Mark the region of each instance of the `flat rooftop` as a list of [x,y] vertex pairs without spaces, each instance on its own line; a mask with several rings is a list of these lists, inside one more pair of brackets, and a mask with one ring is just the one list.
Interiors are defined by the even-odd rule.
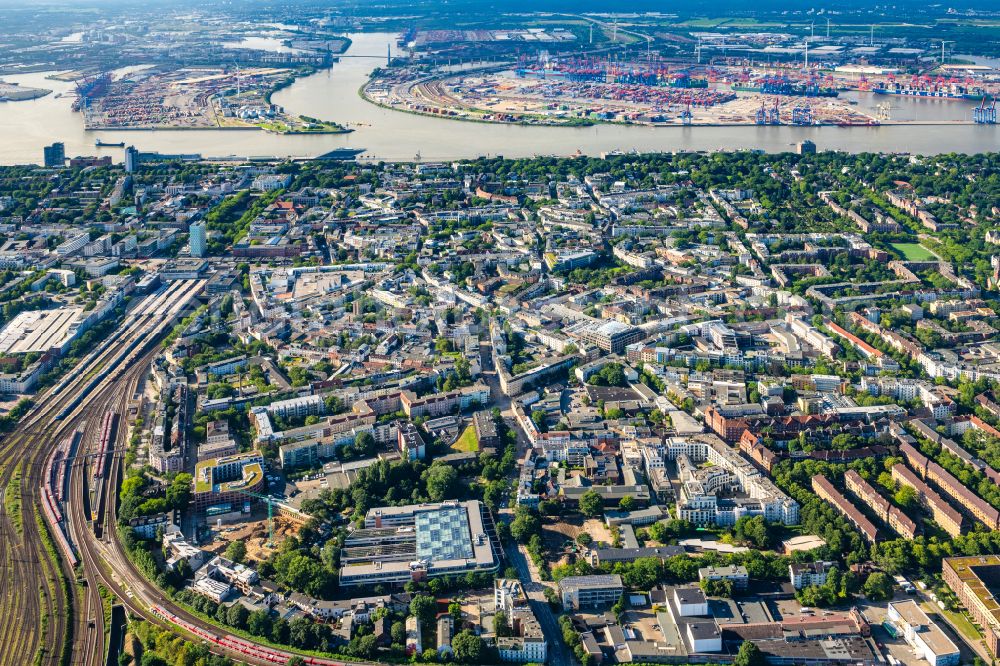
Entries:
[[895,609],[903,621],[913,627],[920,638],[936,655],[958,654],[959,649],[927,615],[920,608],[914,599],[895,602],[890,602],[889,606]]
[[72,325],[84,309],[77,307],[52,310],[38,310],[19,313],[0,333],[0,353],[9,354],[24,354],[34,352],[46,352],[53,348],[60,347],[72,337]]
[[420,559],[441,560],[467,559],[474,556],[467,512],[465,507],[454,506],[452,507],[443,507],[435,511],[420,512],[416,516],[416,532],[417,554]]
[[[350,582],[380,574],[388,578],[408,573],[414,564],[420,563],[430,576],[464,571],[490,569],[496,566],[497,562],[491,538],[486,532],[480,503],[476,501],[458,502],[451,501],[438,504],[411,505],[399,507],[381,507],[369,510],[365,523],[374,524],[374,517],[395,517],[390,527],[369,527],[352,532],[345,541],[344,553],[355,561],[341,569],[341,580]],[[393,557],[411,548],[415,559],[397,559]]]

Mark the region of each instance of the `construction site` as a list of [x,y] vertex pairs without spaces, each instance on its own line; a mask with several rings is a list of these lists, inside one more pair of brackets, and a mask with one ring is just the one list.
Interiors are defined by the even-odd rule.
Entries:
[[210,524],[210,540],[202,544],[205,550],[222,555],[231,542],[240,541],[245,544],[248,558],[258,561],[265,561],[286,538],[297,535],[301,527],[301,521],[296,521],[284,515],[275,515],[270,527],[265,510],[258,509],[255,513],[248,515],[244,521],[222,525]]

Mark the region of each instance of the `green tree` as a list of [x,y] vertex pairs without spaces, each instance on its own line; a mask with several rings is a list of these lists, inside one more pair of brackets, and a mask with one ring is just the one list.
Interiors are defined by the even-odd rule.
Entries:
[[431,500],[439,502],[453,497],[457,484],[458,478],[457,472],[452,466],[445,464],[432,465],[426,472],[425,471],[427,491]]
[[512,630],[508,616],[504,611],[498,611],[494,617],[494,631],[497,637],[507,637],[512,635]]
[[193,478],[191,474],[185,473],[179,473],[174,479],[168,487],[166,491],[166,499],[171,508],[181,509],[185,509],[189,503],[192,491],[192,486]]
[[595,491],[591,490],[581,494],[579,501],[579,506],[581,513],[588,517],[597,517],[603,515],[603,499],[600,494]]
[[703,591],[708,596],[723,597],[728,598],[732,597],[733,585],[732,581],[725,579],[706,579],[700,581],[699,585]]
[[462,608],[461,603],[457,602],[451,602],[448,607],[448,611],[457,627],[462,621]]
[[637,508],[638,504],[634,497],[630,495],[626,495],[621,498],[619,505],[619,510],[628,512],[633,511]]
[[485,646],[481,638],[467,630],[461,632],[453,638],[452,645],[456,659],[460,662],[470,664],[482,663],[485,653]]
[[238,603],[234,603],[226,612],[226,621],[229,625],[238,629],[242,629],[246,628],[249,615],[248,609],[242,604]]
[[355,452],[362,457],[371,457],[376,451],[376,442],[372,434],[366,431],[362,431],[356,435],[354,445]]
[[226,558],[238,563],[242,563],[243,562],[247,552],[245,543],[241,540],[235,540],[228,545],[225,551]]
[[404,645],[406,641],[406,631],[404,622],[397,621],[392,624],[390,630],[390,635],[392,643],[397,644]]
[[535,512],[525,507],[519,507],[516,512],[515,518],[512,522],[510,528],[511,535],[521,543],[525,543],[529,541],[532,536],[538,534],[541,527],[541,523],[539,518]]
[[259,609],[251,613],[247,622],[247,629],[254,635],[262,637],[269,637],[272,627],[272,621],[268,610]]
[[770,528],[766,520],[763,516],[756,516],[750,517],[744,516],[737,520],[733,532],[737,541],[750,545],[758,549],[765,549],[771,546],[771,535]]
[[433,597],[418,594],[412,598],[410,605],[410,614],[418,618],[418,620],[425,624],[430,622],[435,618],[437,605]]
[[881,601],[891,599],[893,595],[893,579],[887,574],[883,572],[873,572],[868,576],[862,589],[866,597],[873,601]]
[[918,504],[918,497],[915,489],[909,486],[903,485],[895,492],[893,497],[895,501],[902,509],[907,510],[915,509]]
[[764,656],[756,644],[750,641],[746,641],[741,644],[737,654],[733,662],[733,666],[765,666],[766,662]]

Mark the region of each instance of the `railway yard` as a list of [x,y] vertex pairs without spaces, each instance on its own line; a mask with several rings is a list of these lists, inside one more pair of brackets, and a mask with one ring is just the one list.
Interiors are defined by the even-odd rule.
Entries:
[[[107,508],[107,493],[114,494],[116,454],[109,443],[115,428],[106,431],[106,413],[121,413],[147,368],[152,351],[149,347],[173,322],[203,285],[180,283],[137,306],[119,330],[80,364],[78,371],[40,397],[39,406],[0,442],[0,483],[9,494],[19,487],[20,499],[17,516],[5,511],[0,520],[0,560],[4,569],[0,581],[0,598],[15,620],[0,627],[1,664],[27,664],[38,654],[42,663],[61,663],[63,652],[70,651],[81,664],[104,664],[104,633],[102,604],[97,583],[101,572],[95,559],[80,556],[94,532],[104,532],[108,514],[87,516],[83,507]],[[78,594],[82,597],[76,615],[69,610]],[[91,497],[83,498],[89,483],[95,489]],[[74,584],[81,570],[86,586]],[[48,534],[40,521],[48,522]],[[94,480],[86,480],[87,470]]]

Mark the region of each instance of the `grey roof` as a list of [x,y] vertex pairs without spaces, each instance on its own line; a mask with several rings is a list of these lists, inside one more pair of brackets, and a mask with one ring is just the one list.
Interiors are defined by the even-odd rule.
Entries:
[[703,591],[698,587],[679,587],[675,589],[677,598],[681,603],[688,604],[695,604],[706,603],[707,599]]
[[623,587],[622,579],[620,575],[616,574],[610,575],[601,575],[575,576],[563,578],[559,583],[561,589],[565,590],[595,587]]
[[620,548],[607,548],[597,550],[597,557],[599,562],[629,561],[633,561],[640,558],[651,557],[655,557],[663,559],[678,555],[682,555],[686,552],[683,546],[662,546],[658,547]]
[[707,639],[720,636],[720,631],[718,626],[714,620],[706,620],[704,621],[694,621],[687,624],[691,637],[696,640],[701,639]]

